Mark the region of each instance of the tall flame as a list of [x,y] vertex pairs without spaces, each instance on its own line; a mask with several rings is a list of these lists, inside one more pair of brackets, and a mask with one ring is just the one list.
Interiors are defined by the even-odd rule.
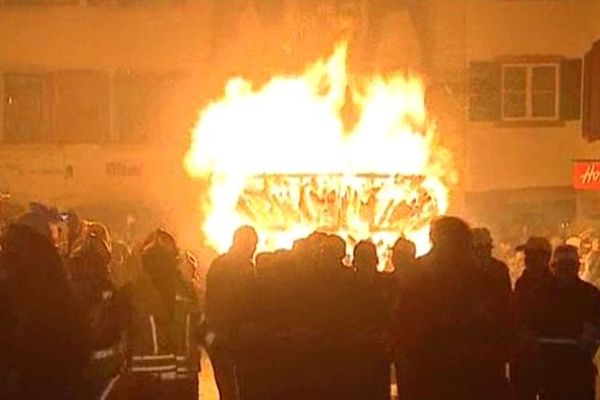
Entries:
[[[210,245],[220,252],[230,247],[233,231],[242,224],[254,225],[260,234],[262,251],[291,246],[294,240],[320,228],[337,232],[351,241],[370,238],[376,241],[382,255],[400,234],[416,242],[419,254],[429,249],[428,231],[432,218],[446,211],[448,204],[448,184],[451,174],[446,161],[445,151],[434,143],[435,126],[427,120],[423,84],[416,76],[399,75],[349,78],[346,65],[347,44],[339,44],[329,59],[316,61],[300,76],[276,77],[257,90],[246,80],[237,77],[228,81],[224,97],[212,103],[202,111],[193,133],[192,145],[185,159],[185,165],[190,176],[208,178],[211,192],[203,210],[204,217],[203,230]],[[347,114],[348,104],[357,117],[353,128],[346,130],[343,115]]]

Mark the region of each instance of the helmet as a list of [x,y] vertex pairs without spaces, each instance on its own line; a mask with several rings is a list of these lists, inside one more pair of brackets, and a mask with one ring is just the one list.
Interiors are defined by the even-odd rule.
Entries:
[[159,246],[167,248],[173,251],[177,249],[177,244],[176,240],[172,234],[163,228],[159,228],[154,231],[144,240],[143,245],[143,249],[154,246]]
[[154,249],[158,249],[165,250],[170,255],[178,259],[179,251],[176,240],[173,235],[163,228],[159,228],[151,233],[146,239],[143,243],[142,250],[142,254]]

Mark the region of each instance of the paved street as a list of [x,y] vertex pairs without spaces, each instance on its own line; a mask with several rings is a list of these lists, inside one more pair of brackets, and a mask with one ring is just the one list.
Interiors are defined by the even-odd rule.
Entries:
[[[218,400],[218,394],[213,375],[212,367],[206,353],[203,353],[202,364],[202,371],[200,375],[200,400]],[[395,385],[392,385],[392,399],[396,399],[396,393],[397,393]]]
[[200,376],[200,400],[218,400],[218,394],[216,386],[214,380],[212,367],[209,359],[207,354],[203,352],[202,361],[202,370]]

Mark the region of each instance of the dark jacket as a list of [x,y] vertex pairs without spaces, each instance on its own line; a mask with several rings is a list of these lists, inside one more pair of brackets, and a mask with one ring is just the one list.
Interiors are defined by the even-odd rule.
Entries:
[[[580,279],[567,283],[562,283],[556,279],[552,279],[546,285],[541,295],[540,307],[536,313],[537,336],[540,338],[569,339],[576,341],[584,334],[585,326],[588,325],[600,331],[600,290],[591,284]],[[575,345],[542,345],[542,354],[546,361],[560,362],[562,364],[573,362],[591,363],[593,355],[583,351]]]
[[545,287],[552,279],[552,275],[549,269],[535,273],[526,268],[516,282],[514,292],[512,308],[513,313],[517,330],[522,331],[537,331],[535,315],[540,306],[541,296]]
[[42,398],[63,399],[75,396],[81,381],[81,375],[88,356],[82,317],[79,312],[60,258],[55,247],[45,238],[38,235],[26,227],[12,226],[9,232],[11,244],[3,249],[2,262],[8,269],[7,283],[8,287],[7,299],[13,316],[11,325],[3,328],[10,330],[12,339],[7,354],[14,379],[14,399],[37,399]]
[[395,333],[399,347],[410,363],[410,373],[406,378],[415,392],[410,394],[412,398],[450,398],[473,399],[485,398],[486,394],[477,392],[476,388],[480,385],[478,371],[487,348],[494,340],[490,337],[489,320],[483,305],[485,297],[485,279],[473,258],[466,254],[450,254],[433,251],[416,262],[410,287],[406,290],[396,312]]
[[249,291],[254,279],[254,265],[248,260],[240,260],[232,255],[227,254],[219,257],[212,263],[207,274],[206,293],[206,318],[209,329],[217,334],[220,340],[227,342],[232,338],[245,316],[245,310],[248,305]]

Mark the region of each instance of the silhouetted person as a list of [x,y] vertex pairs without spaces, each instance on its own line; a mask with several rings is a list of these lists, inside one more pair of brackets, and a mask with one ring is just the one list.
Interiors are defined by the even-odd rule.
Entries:
[[592,283],[598,287],[600,284],[600,239],[594,237],[591,241],[591,248],[589,253],[585,257],[584,261],[585,269],[584,273],[585,279]]
[[307,318],[307,313],[304,294],[309,289],[304,285],[306,281],[299,279],[299,266],[292,251],[277,251],[274,255],[273,296],[270,308],[270,334],[265,343],[270,360],[268,368],[273,379],[266,379],[269,386],[269,395],[263,398],[283,399],[287,400],[302,398],[308,394],[315,393],[315,381],[311,379],[315,371],[319,369],[315,364],[317,357],[315,357],[315,337],[319,326],[313,322],[318,319]]
[[15,224],[9,226],[2,240],[0,258],[5,271],[5,294],[11,316],[9,325],[2,325],[2,330],[11,338],[8,347],[3,347],[3,360],[7,361],[10,371],[9,382],[4,383],[0,391],[4,391],[7,398],[19,400],[32,399],[63,399],[80,398],[80,387],[83,369],[87,359],[86,345],[82,319],[70,288],[66,274],[52,236],[50,225],[53,221],[52,216],[38,208],[21,217]]
[[14,339],[14,330],[16,318],[10,303],[10,289],[8,279],[8,267],[5,263],[5,258],[2,252],[2,240],[4,237],[4,229],[0,233],[0,326],[3,327],[0,331],[0,347],[2,356],[0,356],[0,399],[5,399],[10,397],[11,385],[11,361],[8,356],[8,351]]
[[346,244],[343,238],[338,235],[329,235],[323,240],[322,253],[322,259],[324,267],[337,272],[343,272],[346,268],[344,261],[347,255],[346,252]]
[[298,393],[297,386],[306,388],[310,383],[305,380],[299,380],[297,374],[301,367],[292,355],[297,351],[297,343],[302,340],[295,330],[291,304],[297,300],[291,287],[293,277],[288,276],[289,270],[290,252],[282,250],[272,253],[261,253],[256,256],[256,277],[248,294],[244,296],[246,305],[244,313],[246,314],[240,324],[237,335],[235,357],[236,370],[240,389],[240,397],[245,400],[282,399],[290,399]]
[[577,248],[569,245],[561,245],[556,248],[552,265],[554,276],[544,289],[541,304],[536,316],[539,328],[537,339],[541,347],[542,388],[540,399],[545,400],[594,400],[597,370],[593,362],[600,338],[600,290],[579,278],[580,261]]
[[205,307],[204,300],[205,302],[205,286],[203,280],[200,276],[200,264],[195,254],[188,250],[182,251],[181,261],[179,264],[180,269],[183,276],[187,281],[191,282],[200,306],[203,311]]
[[411,280],[411,275],[414,274],[414,267],[416,260],[416,247],[413,242],[403,237],[399,237],[391,248],[391,262],[394,269],[392,273],[389,276],[387,288],[387,295],[394,307],[400,299],[403,287],[410,284]]
[[278,381],[270,385],[274,372],[270,367],[273,360],[272,354],[274,346],[270,346],[270,337],[272,324],[276,324],[277,316],[274,311],[277,304],[275,296],[276,289],[275,272],[275,260],[276,256],[272,253],[258,253],[256,257],[256,280],[244,298],[246,317],[239,324],[235,349],[235,368],[236,376],[240,384],[240,398],[247,400],[258,400],[266,398],[273,398],[273,394],[270,389],[274,388]]
[[539,309],[542,293],[544,288],[552,278],[549,266],[552,253],[552,246],[548,240],[542,237],[530,237],[525,244],[518,246],[516,250],[525,252],[525,268],[515,284],[513,303],[514,322],[516,330],[516,348],[510,366],[510,376],[515,395],[518,400],[535,400],[540,391],[541,378],[540,361],[534,338],[539,330],[537,323],[536,314]]
[[411,241],[403,237],[397,239],[392,248],[392,254],[391,259],[393,267],[395,272],[401,273],[413,266],[416,258],[416,248],[415,244]]
[[489,334],[494,343],[489,349],[478,372],[481,379],[480,386],[482,390],[487,390],[491,399],[505,399],[509,393],[509,386],[506,374],[506,366],[509,361],[513,328],[510,316],[510,303],[512,290],[508,268],[504,263],[492,256],[493,240],[488,229],[484,228],[477,228],[472,231],[473,249],[477,264],[484,278],[484,298],[481,304],[489,318],[488,323]]
[[111,279],[109,265],[111,258],[111,248],[107,234],[104,238],[91,229],[72,251],[66,263],[75,295],[84,318],[88,341],[91,352],[85,375],[85,388],[88,398],[99,398],[112,392],[118,379],[125,361],[122,349],[122,334],[125,330],[127,319],[127,307],[122,295],[117,290]]
[[207,275],[206,298],[206,314],[208,327],[210,331],[209,335],[214,336],[208,350],[210,355],[221,400],[235,400],[239,398],[239,384],[236,374],[235,360],[233,352],[238,328],[245,317],[243,314],[245,298],[247,294],[247,288],[254,274],[254,266],[252,261],[258,242],[257,234],[253,228],[245,226],[240,228],[235,232],[232,245],[229,252],[217,258],[211,265]]
[[130,261],[132,250],[125,242],[119,240],[111,242],[111,258],[109,267],[110,269],[113,281],[116,287],[121,288],[132,281],[133,277],[128,275],[127,265]]
[[[404,292],[409,290],[409,287],[412,283],[411,275],[415,273],[414,266],[416,259],[416,247],[413,242],[403,237],[399,237],[392,247],[391,260],[394,270],[389,281],[388,290],[389,294],[388,297],[392,303],[395,310],[401,300]],[[394,363],[397,389],[402,393],[402,399],[409,396],[404,396],[405,393],[409,393],[408,387],[409,383],[406,377],[410,367],[407,355],[403,354],[400,348],[394,351]]]
[[354,246],[353,257],[353,264],[355,275],[352,296],[349,300],[353,306],[353,314],[350,318],[350,335],[354,337],[356,350],[351,356],[352,373],[350,386],[352,390],[350,398],[359,399],[390,399],[390,360],[384,349],[384,332],[389,321],[391,305],[386,301],[384,281],[377,269],[379,261],[376,247],[371,241],[361,241]]
[[194,400],[198,399],[198,376],[200,353],[198,348],[199,338],[200,309],[192,283],[184,278],[178,266],[180,260],[178,247],[174,237],[164,230],[160,229],[151,234],[145,241],[141,254],[142,271],[130,287],[130,319],[127,331],[129,398],[136,399],[181,399]]
[[346,245],[345,241],[338,235],[327,235],[322,242],[320,261],[321,267],[316,276],[316,280],[314,290],[315,304],[312,306],[317,308],[315,311],[320,313],[320,317],[324,319],[323,322],[333,328],[339,327],[341,323],[340,319],[347,310],[344,310],[344,305],[349,294],[348,289],[349,280],[352,278],[352,270],[344,265],[347,254]]
[[490,339],[486,334],[486,316],[481,308],[483,280],[472,253],[470,228],[464,221],[453,217],[442,217],[432,223],[431,238],[433,246],[431,252],[417,260],[415,281],[396,311],[395,332],[401,351],[407,355],[410,365],[406,379],[409,383],[407,397],[413,399],[487,399],[487,392],[482,393],[478,388],[480,378],[476,373],[481,364],[481,350],[490,345]]
[[67,253],[70,253],[75,246],[77,241],[83,234],[85,227],[84,221],[82,221],[74,210],[69,210],[65,217],[66,217],[66,223],[67,233],[66,237],[67,241]]
[[328,235],[325,233],[319,231],[315,231],[309,235],[306,239],[307,244],[310,250],[309,254],[311,255],[315,262],[310,265],[306,266],[310,268],[319,269],[323,267],[322,258],[324,248],[328,239]]
[[316,398],[326,398],[331,399],[344,398],[348,384],[346,372],[348,364],[345,359],[349,356],[345,341],[348,327],[349,303],[352,294],[349,290],[350,281],[352,277],[352,269],[345,266],[344,262],[347,255],[345,241],[338,235],[313,235],[313,239],[319,244],[320,253],[319,260],[319,266],[310,282],[308,290],[304,290],[309,297],[306,301],[309,307],[302,323],[306,328],[315,329],[318,340],[313,340],[312,345],[307,347],[302,364],[311,386],[310,391],[307,395]]

